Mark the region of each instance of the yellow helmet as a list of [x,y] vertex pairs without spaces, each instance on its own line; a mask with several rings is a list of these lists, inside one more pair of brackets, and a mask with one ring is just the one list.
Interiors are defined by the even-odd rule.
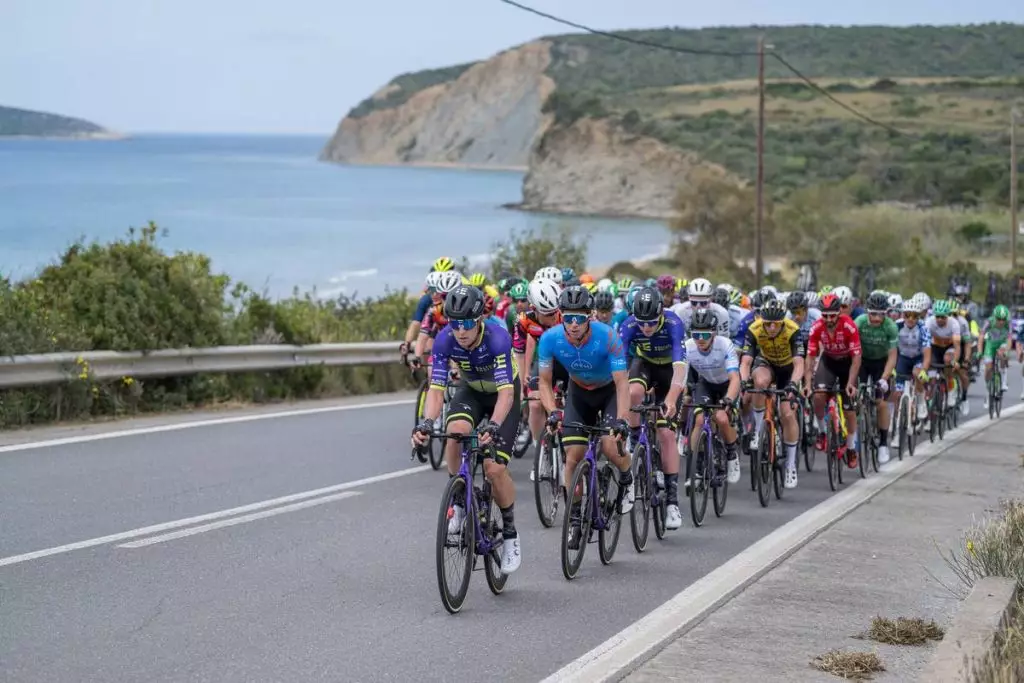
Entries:
[[498,299],[500,295],[498,289],[492,285],[488,284],[483,287],[484,293],[494,299]]
[[469,277],[469,284],[478,288],[483,288],[487,281],[486,276],[482,273],[477,272],[473,274]]
[[436,272],[444,272],[452,270],[454,266],[453,261],[448,257],[439,257],[433,264],[432,270]]

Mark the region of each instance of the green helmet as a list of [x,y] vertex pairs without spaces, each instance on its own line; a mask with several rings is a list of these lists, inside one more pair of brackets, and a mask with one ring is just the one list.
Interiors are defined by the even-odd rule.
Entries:
[[819,297],[823,297],[827,294],[833,292],[833,287],[830,285],[825,285],[819,290],[818,295]]
[[1004,305],[997,305],[993,311],[993,317],[997,320],[1008,320],[1010,316],[1009,309]]
[[948,300],[942,299],[934,302],[933,307],[933,314],[937,317],[948,317],[952,311],[952,306]]
[[619,286],[613,283],[606,289],[613,297],[617,297],[620,292]]
[[621,279],[618,283],[618,287],[620,291],[628,291],[633,284],[633,279],[626,277]]
[[516,301],[525,301],[528,297],[528,285],[523,282],[517,282],[512,285],[508,292],[510,298]]

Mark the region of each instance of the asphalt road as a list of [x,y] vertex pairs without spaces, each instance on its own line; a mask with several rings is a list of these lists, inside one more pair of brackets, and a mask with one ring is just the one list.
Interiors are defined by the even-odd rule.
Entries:
[[[813,474],[801,471],[799,488],[762,510],[745,479],[731,491],[725,516],[717,520],[710,509],[704,528],[693,529],[684,506],[684,526],[659,543],[652,534],[647,553],[634,552],[626,520],[613,565],[602,566],[592,545],[577,580],[566,582],[559,567],[560,526],[543,530],[535,515],[526,459],[512,463],[518,489],[517,522],[523,541],[523,564],[500,597],[491,596],[479,571],[474,575],[463,613],[451,617],[440,604],[435,579],[434,533],[444,474],[427,470],[347,487],[345,483],[410,468],[408,441],[412,403],[216,425],[0,453],[0,659],[5,681],[244,681],[259,680],[446,681],[458,676],[469,680],[534,681],[548,675],[638,619],[757,540],[830,495],[821,461]],[[1015,403],[1021,387],[1019,367],[1014,364],[1006,406]],[[136,533],[132,530],[200,515],[209,518]],[[972,386],[972,417],[982,414],[982,386]],[[24,435],[3,435],[0,444],[17,443]],[[341,487],[308,496],[293,495],[337,485]],[[70,546],[116,533],[120,538]],[[292,498],[273,505],[257,505],[285,495]],[[385,401],[392,397],[371,397],[356,402]],[[249,510],[215,514],[240,505]],[[24,556],[48,548],[53,554]]]

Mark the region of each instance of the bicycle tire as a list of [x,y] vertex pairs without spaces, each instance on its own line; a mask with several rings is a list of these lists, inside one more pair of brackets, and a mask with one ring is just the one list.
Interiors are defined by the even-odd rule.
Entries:
[[784,469],[782,463],[779,458],[779,450],[780,444],[783,444],[782,437],[780,430],[777,426],[775,429],[775,445],[776,457],[772,468],[773,484],[773,489],[776,500],[781,500],[783,496],[784,484]]
[[[456,589],[452,591],[446,580],[445,567],[445,550],[448,546],[448,512],[455,500],[465,501],[466,479],[457,476],[451,478],[446,485],[440,507],[435,541],[436,551],[436,566],[438,586],[443,606],[449,613],[454,614],[460,611],[467,595],[475,558],[475,530],[476,510],[472,509],[467,510],[465,525],[463,530],[461,542],[466,547],[466,558],[463,562],[463,577]],[[471,507],[475,508],[475,502],[471,496]]]
[[897,409],[897,417],[896,424],[898,432],[897,455],[899,460],[903,460],[903,453],[905,448],[909,448],[909,438],[908,433],[909,415],[908,411],[910,404],[910,398],[905,392],[901,397]]
[[940,441],[944,440],[946,420],[946,412],[948,408],[948,394],[944,389],[939,395],[940,408],[937,412],[937,427],[938,437]]
[[764,420],[758,433],[758,441],[756,473],[758,501],[762,507],[768,507],[771,500],[771,494],[770,489],[772,476],[771,447],[768,422]]
[[837,491],[838,485],[837,479],[838,461],[836,453],[836,438],[834,425],[830,415],[825,419],[826,441],[826,449],[825,453],[829,483],[830,487],[833,492]]
[[[533,477],[535,505],[541,525],[548,529],[553,526],[557,518],[561,488],[559,477],[559,468],[556,459],[560,456],[555,447],[555,439],[546,433],[542,438],[537,440],[533,462]],[[550,459],[551,475],[542,479],[540,474],[541,464],[545,458]],[[548,504],[542,501],[542,496],[550,493],[552,501]]]
[[[690,488],[689,492],[691,519],[695,527],[702,526],[706,514],[710,484],[707,480],[706,472],[709,468],[701,461],[703,457],[704,443],[706,436],[703,430],[699,431],[697,438],[697,448],[691,450],[687,459],[687,477],[690,482]],[[700,477],[699,486],[697,475],[699,466]]]
[[[577,464],[567,495],[568,500],[567,511],[563,518],[563,526],[560,552],[563,575],[568,580],[572,580],[577,576],[585,554],[588,543],[592,521],[592,506],[590,486],[590,461],[584,459]],[[584,490],[581,499],[581,518],[579,548],[573,550],[568,547],[568,538],[571,525],[571,501],[575,491],[580,487]],[[569,556],[570,551],[578,553],[574,561]]]
[[729,483],[726,475],[718,475],[718,464],[723,463],[727,471],[728,465],[728,461],[720,459],[725,457],[724,446],[718,439],[712,438],[711,457],[710,461],[714,470],[712,473],[712,481],[718,481],[718,485],[712,488],[713,507],[716,517],[721,517],[724,513],[727,501]]
[[[484,572],[488,587],[494,595],[501,595],[508,580],[509,575],[502,572],[500,568],[500,561],[495,558],[493,554],[487,554],[484,558]],[[496,520],[500,517],[500,509],[496,502],[492,499],[489,505],[489,512],[485,520],[485,526],[488,530],[488,537],[496,539],[502,536],[501,529]]]
[[429,389],[429,384],[425,379],[419,386],[416,400],[414,404],[414,427],[422,421],[424,413],[427,393]]
[[630,525],[633,544],[637,553],[642,553],[646,549],[649,538],[649,533],[653,498],[655,494],[654,490],[654,478],[647,468],[646,447],[640,443],[633,451],[633,472],[635,491],[635,499],[634,506],[630,512]]
[[988,412],[990,420],[995,419],[996,399],[994,388],[999,380],[998,374],[995,370],[987,383],[988,401]]
[[618,510],[618,500],[619,486],[618,481],[619,471],[606,462],[603,466],[607,472],[607,484],[604,493],[606,502],[600,514],[606,518],[606,526],[598,531],[598,545],[599,557],[603,565],[607,565],[611,563],[617,547],[621,531],[621,522],[622,516]]
[[809,473],[812,472],[816,461],[816,454],[817,450],[815,441],[816,435],[816,430],[807,430],[807,423],[815,419],[813,410],[805,410],[805,418],[804,427],[802,431],[803,439],[803,449],[805,470]]

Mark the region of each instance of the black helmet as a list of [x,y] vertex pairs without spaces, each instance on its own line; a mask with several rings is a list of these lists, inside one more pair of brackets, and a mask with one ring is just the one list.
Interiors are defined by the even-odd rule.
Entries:
[[638,320],[655,320],[659,318],[663,312],[663,298],[660,292],[653,287],[645,287],[636,293],[633,300],[633,315]]
[[728,309],[729,306],[730,294],[728,290],[722,287],[716,287],[713,291],[711,299],[712,303],[718,304],[724,308]]
[[483,313],[485,305],[483,293],[476,287],[469,285],[460,285],[446,295],[444,306],[444,316],[452,320],[463,320],[479,318]]
[[889,308],[888,298],[884,292],[876,290],[869,295],[866,303],[866,307],[869,312],[886,312]]
[[714,312],[708,309],[698,309],[693,312],[691,320],[691,331],[717,331],[718,323],[717,317]]
[[767,298],[763,290],[755,290],[750,296],[750,302],[752,310],[757,311],[763,306]]
[[767,321],[782,321],[785,317],[786,313],[786,309],[782,302],[775,298],[771,298],[767,302],[763,304],[760,310],[760,314],[763,319]]
[[562,286],[567,287],[579,286],[582,284],[580,279],[574,276],[569,279],[565,281],[563,281]]
[[593,306],[596,311],[611,311],[614,307],[614,298],[609,291],[598,291],[593,297]]
[[789,293],[786,302],[786,307],[791,311],[792,311],[802,308],[806,308],[808,305],[807,295],[802,291],[797,290]]
[[589,291],[583,287],[578,285],[568,287],[562,290],[558,299],[558,304],[561,311],[566,312],[588,312],[592,310],[593,306],[592,304],[593,298]]

